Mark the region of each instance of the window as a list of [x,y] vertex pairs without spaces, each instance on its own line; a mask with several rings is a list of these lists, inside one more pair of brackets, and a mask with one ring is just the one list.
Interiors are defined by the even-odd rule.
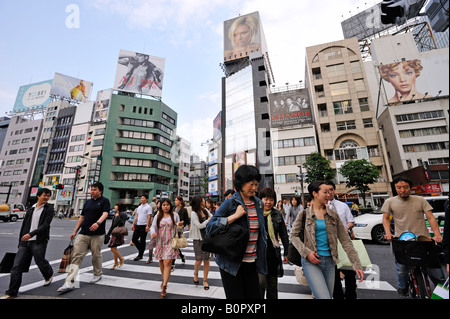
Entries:
[[350,66],[351,66],[352,73],[362,73],[361,66],[360,67],[360,62],[358,61],[352,61],[354,62],[350,62]]
[[338,47],[332,47],[325,49],[323,52],[325,60],[328,61],[336,59],[342,58],[342,48]]
[[364,91],[366,90],[365,86],[364,81],[363,79],[359,79],[354,81],[357,93],[358,92]]
[[441,127],[427,128],[417,129],[407,130],[403,130],[399,131],[400,137],[403,138],[413,137],[420,136],[425,136],[436,135],[447,134],[447,127],[443,126]]
[[339,95],[348,94],[349,92],[348,82],[340,82],[336,83],[330,84],[330,89],[332,97],[333,96]]
[[361,112],[368,111],[370,110],[368,100],[368,98],[360,98],[358,99]]
[[396,116],[396,119],[397,123],[407,122],[412,121],[418,121],[431,119],[442,118],[444,117],[444,113],[441,109],[437,111],[431,111],[418,113],[414,113],[399,115]]
[[353,113],[352,107],[351,100],[346,100],[348,101],[343,101],[333,102],[334,112],[335,115],[342,114],[346,114]]
[[337,122],[337,130],[340,131],[347,130],[356,129],[355,121],[353,120],[349,121],[347,121]]
[[341,76],[346,74],[344,64],[337,64],[335,65],[331,65],[326,67],[326,70],[329,78],[330,77]]
[[404,144],[403,149],[405,153],[416,152],[424,152],[436,150],[448,150],[449,148],[449,142],[438,142],[434,143],[418,144],[405,145]]
[[371,118],[367,118],[369,119],[363,119],[363,122],[364,128],[369,128],[373,127],[373,122]]
[[327,116],[328,115],[327,112],[327,105],[325,104],[318,104],[318,108],[320,116],[323,117]]

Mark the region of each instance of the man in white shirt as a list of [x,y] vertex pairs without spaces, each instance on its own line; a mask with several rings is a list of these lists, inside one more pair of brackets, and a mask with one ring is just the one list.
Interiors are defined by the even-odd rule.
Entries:
[[35,262],[45,279],[44,286],[48,286],[52,282],[53,276],[53,271],[51,266],[45,257],[48,241],[50,237],[50,225],[54,216],[54,208],[47,203],[51,196],[51,191],[46,188],[38,189],[37,196],[38,200],[37,203],[28,209],[23,221],[20,231],[18,251],[16,255],[11,273],[9,288],[0,299],[7,299],[17,297],[22,280],[22,273],[29,268],[32,258],[34,258]]
[[152,207],[148,203],[148,194],[141,195],[141,204],[135,211],[135,216],[132,227],[133,234],[132,241],[138,250],[138,256],[133,260],[137,261],[142,259],[146,246],[146,240],[147,234],[150,229],[152,214]]
[[[355,271],[351,270],[344,270],[336,268],[336,273],[334,289],[333,294],[333,299],[357,299],[356,288],[356,275]],[[335,198],[335,184],[331,181],[327,181],[329,196],[328,205],[329,208],[335,210],[338,214],[341,220],[348,231],[351,238],[351,229],[355,226],[355,221],[350,209],[347,204],[336,199]],[[345,294],[342,287],[340,275],[341,271],[344,275],[345,285]]]

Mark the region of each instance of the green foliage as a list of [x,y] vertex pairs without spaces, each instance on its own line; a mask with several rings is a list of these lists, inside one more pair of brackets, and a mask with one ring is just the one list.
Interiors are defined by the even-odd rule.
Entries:
[[307,159],[303,165],[308,175],[305,181],[309,183],[316,180],[330,180],[334,179],[335,175],[335,171],[331,168],[329,159],[328,160],[319,153],[315,152],[310,154]]
[[380,174],[379,171],[375,165],[365,159],[361,159],[359,160],[352,160],[345,162],[339,170],[339,173],[349,181],[346,183],[347,188],[355,187],[360,193],[363,199],[365,207],[365,193],[370,190],[369,185],[375,183]]

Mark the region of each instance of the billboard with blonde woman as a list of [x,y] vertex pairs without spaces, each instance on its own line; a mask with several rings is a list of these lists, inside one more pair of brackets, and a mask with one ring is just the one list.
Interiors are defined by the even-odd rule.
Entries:
[[224,62],[235,60],[249,56],[252,53],[262,53],[262,29],[260,23],[259,12],[255,12],[250,14],[244,15],[237,18],[231,19],[224,22]]
[[415,100],[423,100],[429,98],[440,96],[448,96],[449,92],[449,64],[448,55],[425,55],[420,58],[392,63],[379,65],[378,69],[383,80],[386,97],[388,104],[393,104]]

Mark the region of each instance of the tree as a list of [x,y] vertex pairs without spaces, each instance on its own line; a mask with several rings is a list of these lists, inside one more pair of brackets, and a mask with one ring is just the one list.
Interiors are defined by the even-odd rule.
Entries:
[[339,170],[340,174],[348,180],[346,185],[348,188],[353,187],[357,189],[360,193],[363,199],[364,206],[366,206],[365,201],[365,193],[370,190],[369,185],[375,183],[380,174],[379,171],[375,165],[365,159],[358,160],[351,160],[344,163]]
[[315,152],[310,154],[307,158],[303,166],[306,170],[307,176],[305,180],[308,184],[312,181],[319,180],[331,180],[335,177],[335,173],[334,169],[332,169],[330,165],[330,161],[328,160],[319,153]]

